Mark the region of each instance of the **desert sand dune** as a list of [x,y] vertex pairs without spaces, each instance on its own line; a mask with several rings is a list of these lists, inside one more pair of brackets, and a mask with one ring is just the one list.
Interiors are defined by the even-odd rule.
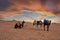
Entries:
[[43,27],[38,27],[40,28],[34,27],[33,27],[32,23],[25,23],[25,24],[24,28],[21,29],[17,28],[19,29],[14,29],[14,26],[16,22],[10,22],[4,21],[0,21],[0,40],[60,40],[60,24],[51,24],[50,29],[49,31],[45,31],[44,32]]

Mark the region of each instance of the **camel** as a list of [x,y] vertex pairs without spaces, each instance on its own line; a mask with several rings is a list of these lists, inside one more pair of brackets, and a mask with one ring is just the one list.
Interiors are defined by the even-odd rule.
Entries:
[[47,31],[49,31],[49,27],[51,23],[51,20],[46,20],[45,18],[43,25],[44,23],[44,32],[45,30],[45,26],[47,26]]

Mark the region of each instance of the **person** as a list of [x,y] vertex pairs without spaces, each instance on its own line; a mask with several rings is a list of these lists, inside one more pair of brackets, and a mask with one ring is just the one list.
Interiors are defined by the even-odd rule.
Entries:
[[16,23],[14,28],[18,28],[18,27],[17,23]]
[[21,28],[21,25],[19,20],[15,25],[15,28]]
[[40,21],[37,21],[37,28],[40,24]]
[[42,28],[42,21],[40,19],[40,25]]
[[34,20],[33,25],[33,27],[36,23],[36,20]]
[[25,21],[24,22],[23,20],[21,25],[23,29],[24,25]]
[[44,19],[44,25],[47,25],[47,21],[48,20]]

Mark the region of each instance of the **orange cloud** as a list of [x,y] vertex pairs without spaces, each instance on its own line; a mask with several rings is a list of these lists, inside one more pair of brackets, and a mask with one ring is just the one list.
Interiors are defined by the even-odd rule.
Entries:
[[[6,17],[8,14],[9,13],[9,16],[13,16],[16,15],[16,14],[21,13],[23,12],[22,8],[25,7],[30,9],[33,9],[29,11],[33,11],[33,12],[36,12],[37,11],[37,12],[42,12],[43,14],[48,14],[48,15],[56,15],[56,16],[60,16],[60,12],[58,12],[58,11],[60,11],[60,3],[58,4],[56,3],[57,5],[54,4],[57,0],[55,0],[53,1],[53,0],[10,0],[8,1],[8,0],[5,1],[5,3],[7,2],[8,3],[10,4],[10,6],[7,6],[4,8],[5,9],[0,11],[0,15],[5,15],[6,14]],[[2,2],[4,2],[4,0]],[[5,4],[6,6],[7,4]],[[58,8],[56,9],[56,7]],[[57,10],[59,10],[57,11]],[[10,3],[11,3],[11,4]],[[4,4],[3,4],[4,5]],[[1,7],[1,6],[0,6]],[[2,7],[3,7],[3,6]],[[57,11],[57,12],[56,12]]]

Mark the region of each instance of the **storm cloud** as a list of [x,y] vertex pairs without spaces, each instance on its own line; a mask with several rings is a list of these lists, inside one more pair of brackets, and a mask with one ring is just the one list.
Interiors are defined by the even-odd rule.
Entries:
[[2,11],[6,9],[11,5],[13,4],[8,0],[0,0],[0,11]]

